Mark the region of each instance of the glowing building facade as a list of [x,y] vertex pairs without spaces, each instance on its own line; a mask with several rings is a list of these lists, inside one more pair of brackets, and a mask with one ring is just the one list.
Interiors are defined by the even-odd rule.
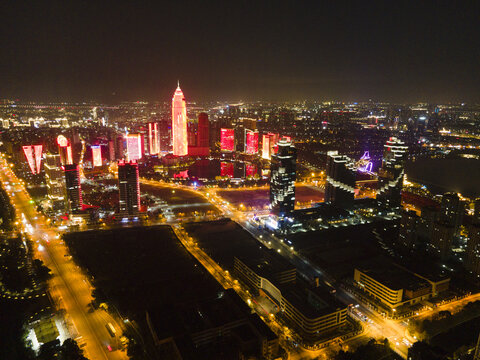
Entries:
[[395,137],[391,137],[384,146],[385,149],[381,169],[379,170],[378,179],[377,199],[379,204],[387,208],[399,208],[401,205],[401,192],[403,184],[404,172],[404,162],[406,157],[406,153],[408,148],[403,141]]
[[119,194],[119,206],[120,214],[130,216],[137,215],[140,210],[140,196],[139,177],[138,164],[134,161],[127,162],[123,161],[119,161],[118,166]]
[[55,210],[63,209],[63,206],[65,194],[65,181],[63,173],[61,166],[60,155],[47,153],[45,156],[45,179],[47,187],[47,195],[52,204],[52,208]]
[[91,146],[92,154],[92,163],[93,167],[101,167],[102,165],[102,157],[101,146],[99,145],[93,145]]
[[259,133],[256,131],[254,131],[247,129],[245,131],[245,152],[248,154],[257,154],[258,152]]
[[126,134],[127,156],[127,160],[130,161],[135,161],[141,159],[143,156],[143,138],[141,134],[128,134],[127,136]]
[[22,147],[24,153],[26,158],[32,174],[40,174],[41,170],[42,152],[42,145],[28,145]]
[[268,133],[269,134],[264,134],[262,140],[262,158],[267,159],[271,159],[271,156],[277,152],[278,148],[277,149],[276,144],[279,138],[278,134]]
[[231,162],[221,162],[221,171],[220,173],[222,177],[226,177],[233,178],[234,176],[234,164]]
[[186,102],[182,91],[178,85],[176,90],[172,99],[172,135],[173,155],[178,156],[184,156],[188,154],[187,121]]
[[278,153],[273,155],[271,161],[270,200],[272,212],[279,217],[279,224],[283,221],[284,218],[289,217],[293,213],[295,202],[296,159],[296,150],[292,143],[281,139],[278,144]]
[[69,165],[73,164],[73,160],[72,151],[71,145],[69,141],[65,136],[61,135],[60,134],[57,138],[57,143],[58,145],[61,162],[62,165]]
[[150,122],[149,124],[148,122],[148,135],[149,153],[150,155],[154,155],[159,153],[160,151],[160,140],[158,127],[158,123],[154,122]]
[[79,168],[77,164],[65,164],[64,167],[65,178],[67,207],[67,211],[69,211],[72,213],[77,213],[81,211],[83,206],[83,201],[82,197],[80,179]]
[[335,205],[342,208],[350,208],[354,202],[354,197],[356,177],[355,164],[348,156],[338,154],[338,151],[327,151],[326,181],[327,180],[325,188],[325,202]]
[[233,152],[235,148],[234,133],[234,129],[221,128],[220,132],[221,136],[221,151],[232,152]]

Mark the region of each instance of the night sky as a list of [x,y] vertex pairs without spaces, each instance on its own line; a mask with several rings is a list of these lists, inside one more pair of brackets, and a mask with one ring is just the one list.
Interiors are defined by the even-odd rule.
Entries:
[[157,1],[149,5],[141,1],[117,2],[67,1],[3,1],[0,6],[1,21],[0,98],[17,98],[23,100],[92,100],[109,101],[132,100],[170,100],[178,78],[188,100],[368,100],[404,102],[426,101],[437,102],[480,102],[480,10],[478,1],[426,2],[386,1],[375,3],[367,1],[232,1]]

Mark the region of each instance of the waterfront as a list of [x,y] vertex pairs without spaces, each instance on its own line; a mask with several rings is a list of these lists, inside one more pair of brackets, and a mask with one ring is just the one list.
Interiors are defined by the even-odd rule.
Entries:
[[480,196],[480,160],[473,158],[466,158],[457,156],[440,159],[419,159],[414,162],[410,162],[406,164],[406,173],[409,180],[417,182],[426,185],[430,191],[437,194],[441,194],[449,191],[458,192],[467,197],[474,198]]

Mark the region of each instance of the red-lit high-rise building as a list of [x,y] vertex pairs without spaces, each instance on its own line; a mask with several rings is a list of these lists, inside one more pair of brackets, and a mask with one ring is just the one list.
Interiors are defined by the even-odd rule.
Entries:
[[221,136],[221,151],[233,152],[235,147],[234,136],[234,129],[221,128],[220,130]]
[[258,153],[259,133],[256,131],[254,131],[247,129],[245,131],[245,153],[250,154],[256,154]]
[[172,135],[173,155],[178,156],[184,156],[188,154],[187,122],[186,102],[182,91],[179,85],[176,90],[172,99]]

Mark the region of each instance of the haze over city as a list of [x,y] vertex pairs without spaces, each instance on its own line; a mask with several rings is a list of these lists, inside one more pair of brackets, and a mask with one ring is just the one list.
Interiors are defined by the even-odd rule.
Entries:
[[168,3],[47,1],[1,3],[0,115],[0,359],[43,360],[166,360],[402,360],[480,360],[480,139],[479,4],[469,3],[231,1],[217,2],[176,1]]
[[3,48],[0,63],[2,74],[0,93],[10,98],[43,101],[107,101],[143,100],[158,101],[169,96],[171,84],[180,79],[188,89],[188,98],[194,100],[274,100],[283,101],[318,100],[415,102],[420,101],[447,102],[467,102],[478,101],[480,78],[478,70],[480,36],[477,27],[479,8],[476,2],[452,2],[440,5],[435,2],[327,2],[307,1],[225,2],[221,1],[201,2],[194,1],[146,3],[71,2],[49,1],[45,2],[5,2],[0,6],[3,16],[1,38]]

